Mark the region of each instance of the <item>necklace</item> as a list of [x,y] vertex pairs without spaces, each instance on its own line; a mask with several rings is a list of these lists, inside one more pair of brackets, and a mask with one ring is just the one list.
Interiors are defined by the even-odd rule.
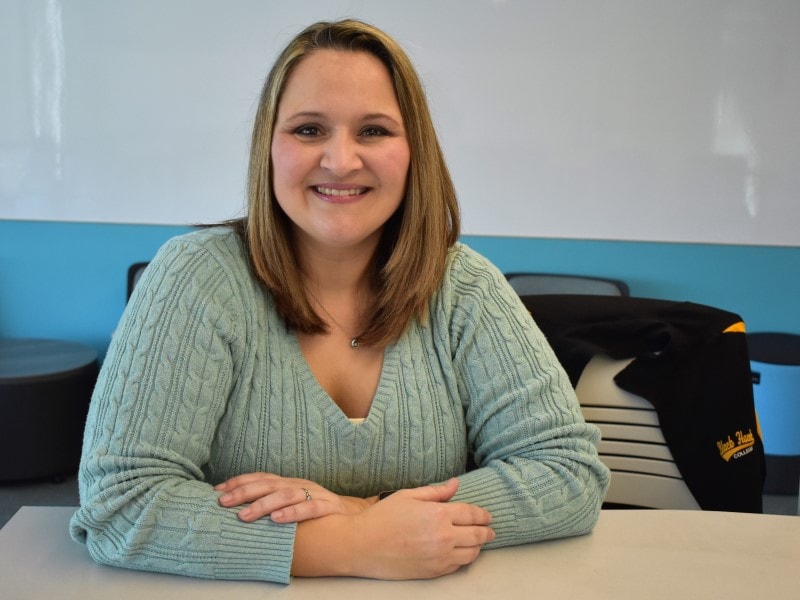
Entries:
[[[325,307],[316,295],[307,288],[310,294],[325,314],[330,320],[346,337],[350,337],[350,335],[340,323],[333,316]],[[350,347],[357,350],[360,346],[359,337],[355,336],[350,339]]]

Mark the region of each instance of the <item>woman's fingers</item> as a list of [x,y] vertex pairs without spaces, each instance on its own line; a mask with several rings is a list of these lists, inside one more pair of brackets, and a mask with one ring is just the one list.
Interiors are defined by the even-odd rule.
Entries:
[[275,523],[285,523],[300,522],[306,520],[321,517],[332,512],[324,505],[325,501],[321,500],[319,501],[312,500],[304,503],[296,503],[271,512],[270,517]]
[[492,522],[492,517],[490,513],[484,509],[477,506],[465,503],[452,503],[447,506],[451,511],[453,525],[488,525]]
[[250,473],[235,477],[216,486],[215,490],[223,492],[219,499],[220,505],[229,508],[246,505],[237,513],[240,519],[249,522],[268,516],[276,522],[282,523],[297,522],[332,514],[350,514],[362,511],[370,504],[367,500],[338,495],[308,480],[289,478],[267,473]]
[[401,492],[407,497],[417,500],[435,502],[446,502],[450,500],[456,492],[460,483],[457,478],[452,478],[440,484],[430,485],[404,490]]
[[[229,508],[249,504],[238,513],[241,520],[252,521],[288,507],[312,504],[316,495],[318,500],[334,495],[311,482],[286,478],[266,473],[250,473],[235,477],[214,487],[223,493],[218,500],[221,505]],[[312,518],[320,513],[320,506],[312,507],[308,506],[300,511],[291,511],[294,516],[302,518]]]
[[246,502],[250,502],[262,496],[272,492],[278,489],[280,477],[267,473],[247,473],[233,478],[215,486],[215,490],[223,492],[220,501],[223,506],[236,506]]
[[451,555],[451,557],[453,564],[456,568],[470,564],[476,560],[479,555],[481,550],[481,546],[472,546],[468,547],[459,547],[454,549]]
[[474,548],[478,550],[485,544],[494,540],[497,534],[488,525],[481,525],[479,526],[464,526],[458,527],[454,543],[454,548],[463,549]]
[[453,478],[440,484],[404,490],[387,498],[384,502],[390,502],[394,497],[395,501],[403,499],[411,499],[439,503],[449,513],[449,518],[453,525],[489,525],[492,519],[491,514],[483,508],[471,504],[460,502],[448,502],[457,491],[459,483],[458,479]]
[[289,522],[293,519],[302,520],[324,515],[324,499],[315,500],[307,488],[297,487],[283,488],[256,499],[251,504],[240,511],[238,515],[243,521],[253,521],[265,516],[269,515],[277,522]]

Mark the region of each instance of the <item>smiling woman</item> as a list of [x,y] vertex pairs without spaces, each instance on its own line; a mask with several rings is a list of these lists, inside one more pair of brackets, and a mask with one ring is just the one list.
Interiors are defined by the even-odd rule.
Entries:
[[472,562],[484,548],[587,533],[595,525],[609,477],[597,455],[598,429],[585,423],[569,380],[521,301],[499,270],[458,241],[460,212],[417,74],[403,50],[380,30],[357,21],[314,24],[299,34],[280,55],[264,84],[252,138],[246,219],[176,237],[161,249],[136,286],[103,365],[88,417],[79,477],[82,505],[71,521],[72,533],[101,563],[204,577],[289,581],[290,576],[342,575],[392,579],[439,577]]
[[[247,229],[250,258],[256,273],[273,294],[288,323],[301,332],[313,334],[329,331],[328,323],[319,317],[320,307],[311,305],[313,297],[307,293],[308,283],[293,238],[296,229],[287,218],[275,191],[276,161],[282,160],[273,147],[285,134],[304,139],[325,140],[325,134],[335,135],[333,144],[341,145],[359,132],[360,148],[378,147],[368,154],[381,157],[380,148],[397,150],[407,144],[405,157],[394,156],[404,177],[401,206],[382,224],[382,232],[364,273],[365,281],[352,302],[364,313],[358,339],[368,344],[383,345],[398,337],[414,317],[425,317],[429,298],[440,286],[447,249],[455,243],[460,231],[460,216],[455,191],[433,124],[422,85],[411,62],[398,43],[381,31],[353,21],[341,23],[337,33],[312,27],[292,41],[280,55],[267,78],[256,115],[252,141],[248,188],[248,219],[243,224]],[[332,156],[318,156],[320,168],[335,182],[342,167],[329,161],[363,160],[350,149],[334,147]],[[346,124],[353,130],[343,138],[338,131],[326,132],[321,117],[332,118],[334,109],[359,122]],[[336,77],[329,76],[321,66],[324,57],[340,66]],[[284,124],[289,129],[281,131],[278,119],[293,120]],[[328,94],[337,96],[337,102],[327,103]],[[337,304],[336,299],[321,298],[326,304]],[[316,78],[325,78],[325,84],[318,84]],[[376,104],[370,107],[361,96]],[[391,288],[391,293],[377,293]]]
[[314,261],[316,252],[325,256],[342,248],[358,248],[366,264],[374,253],[384,224],[399,207],[404,195],[410,159],[410,152],[402,117],[389,72],[381,61],[366,52],[319,50],[296,67],[284,90],[277,116],[271,151],[273,158],[273,188],[278,204],[291,220],[302,261]]

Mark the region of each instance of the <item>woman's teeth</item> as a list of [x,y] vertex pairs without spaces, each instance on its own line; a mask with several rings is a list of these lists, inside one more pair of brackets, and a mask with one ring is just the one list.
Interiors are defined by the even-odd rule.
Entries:
[[353,196],[361,194],[365,192],[366,188],[337,189],[317,186],[315,189],[319,194],[330,196]]

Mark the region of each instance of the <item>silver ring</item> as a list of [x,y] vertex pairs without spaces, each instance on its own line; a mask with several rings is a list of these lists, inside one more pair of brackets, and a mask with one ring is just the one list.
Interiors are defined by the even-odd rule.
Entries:
[[307,501],[311,501],[312,499],[312,497],[308,489],[304,488],[301,488],[302,490],[305,494],[305,500]]

